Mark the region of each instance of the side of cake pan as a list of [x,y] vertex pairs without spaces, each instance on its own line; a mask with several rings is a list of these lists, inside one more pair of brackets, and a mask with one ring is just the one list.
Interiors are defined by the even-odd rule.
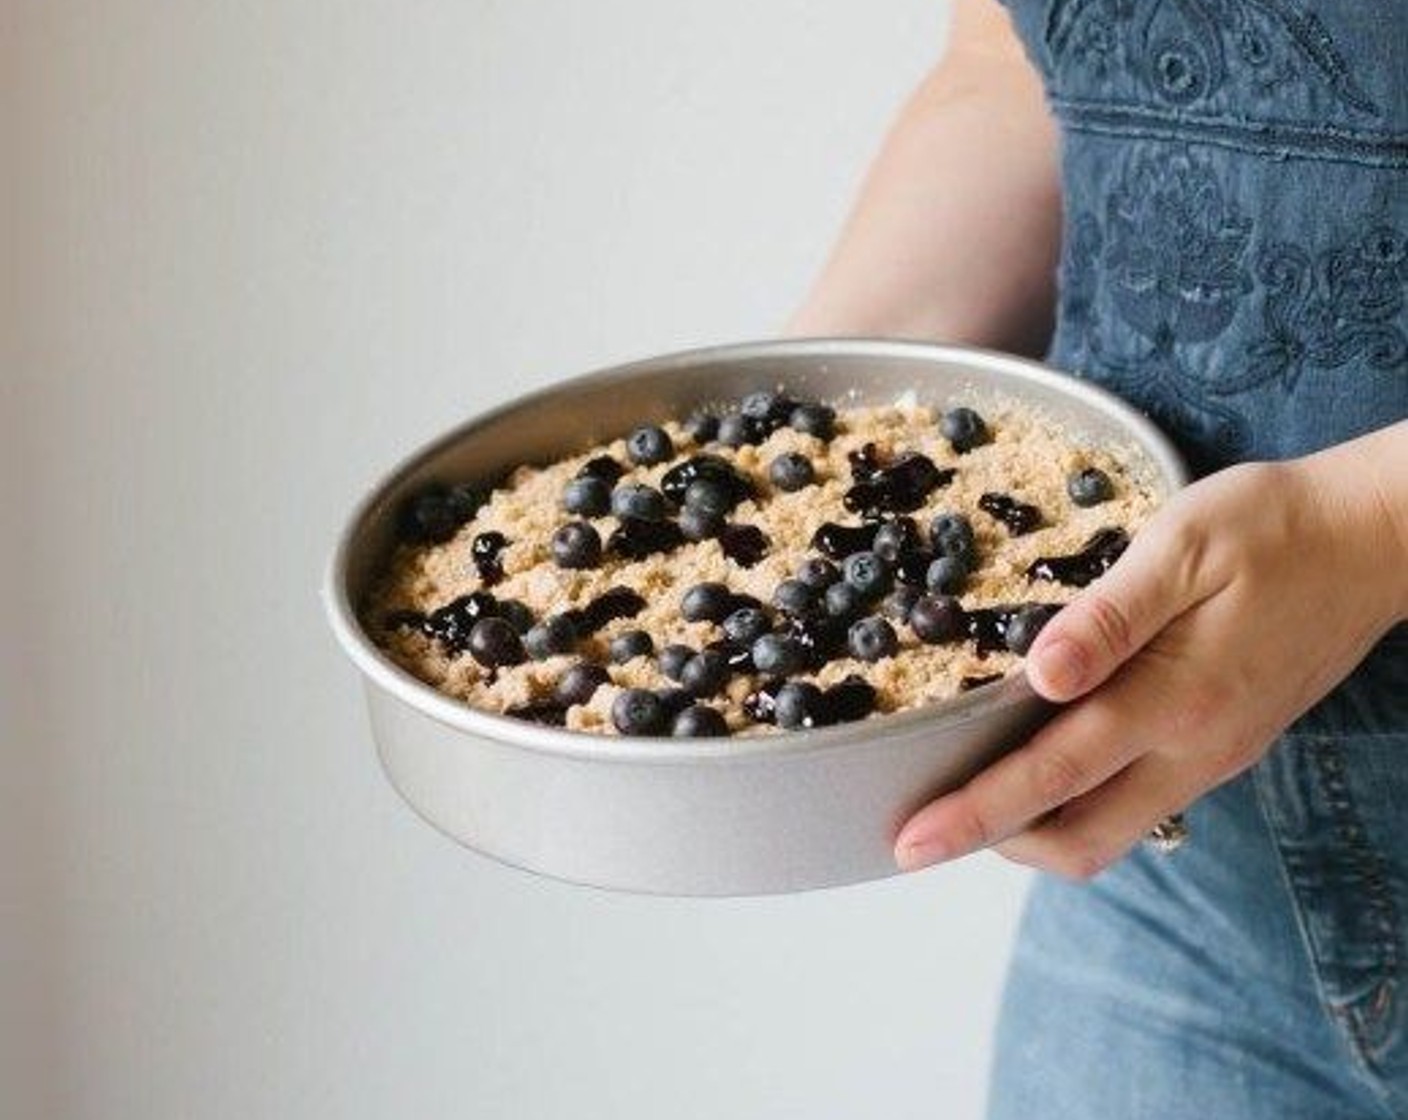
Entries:
[[612,438],[643,422],[681,416],[699,406],[730,402],[755,389],[781,388],[841,405],[891,403],[906,396],[932,405],[1006,397],[1036,409],[1080,439],[1115,448],[1164,496],[1186,482],[1185,469],[1169,442],[1141,415],[1102,390],[1021,359],[966,348],[877,340],[808,340],[737,344],[667,355],[571,379],[487,413],[425,446],[373,488],[352,514],[330,562],[324,593],[328,616],[339,642],[365,676],[374,739],[389,780],[425,819],[460,842],[496,859],[545,875],[615,889],[665,894],[728,895],[790,892],[878,878],[892,873],[891,840],[908,813],[1024,741],[1050,713],[1018,674],[933,707],[814,731],[721,740],[624,739],[545,728],[471,709],[411,677],[380,652],[361,627],[357,611],[394,545],[395,512],[404,498],[432,481],[496,480],[519,464],[544,464]]

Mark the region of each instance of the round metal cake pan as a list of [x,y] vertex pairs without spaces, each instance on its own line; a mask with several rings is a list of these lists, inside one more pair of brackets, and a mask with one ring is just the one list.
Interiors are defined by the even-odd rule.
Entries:
[[505,863],[572,882],[635,892],[722,896],[793,892],[893,875],[892,842],[902,821],[927,800],[958,785],[1028,737],[1052,712],[1018,673],[931,707],[818,730],[718,740],[618,738],[547,728],[469,708],[410,676],[377,649],[360,624],[359,607],[394,546],[395,513],[403,498],[432,482],[494,481],[520,464],[544,464],[618,436],[640,423],[682,416],[698,406],[732,401],[757,388],[780,388],[840,405],[889,403],[907,395],[934,406],[1002,397],[1026,403],[1080,440],[1120,449],[1163,497],[1185,484],[1186,470],[1169,441],[1137,411],[1095,386],[1015,357],[967,348],[885,340],[775,340],[713,347],[642,360],[557,383],[463,424],[414,453],[371,489],[349,518],[328,567],[323,597],[334,633],[365,679],[373,736],[390,782],[425,819],[459,842]]

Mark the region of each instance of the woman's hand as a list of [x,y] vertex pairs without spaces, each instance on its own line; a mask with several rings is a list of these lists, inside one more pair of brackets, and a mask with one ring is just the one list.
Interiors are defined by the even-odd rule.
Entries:
[[1123,855],[1157,822],[1257,762],[1280,732],[1344,678],[1386,630],[1408,615],[1408,423],[1315,456],[1289,463],[1241,465],[1182,490],[1149,521],[1114,568],[1049,622],[1028,655],[1027,674],[1036,691],[1054,702],[1074,701],[1024,746],[910,818],[896,841],[896,861],[909,870],[992,846],[1014,861],[1077,878],[1089,878]]

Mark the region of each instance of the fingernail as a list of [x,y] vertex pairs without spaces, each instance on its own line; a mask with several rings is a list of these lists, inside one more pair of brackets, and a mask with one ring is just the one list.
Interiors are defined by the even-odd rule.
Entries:
[[1067,638],[1057,637],[1039,647],[1031,656],[1028,672],[1036,678],[1033,683],[1037,685],[1040,691],[1052,693],[1063,697],[1079,693],[1086,671],[1085,658],[1082,650],[1076,643]]
[[923,839],[908,842],[898,845],[895,852],[896,863],[902,871],[914,871],[945,861],[951,854],[948,848],[942,841],[935,839]]

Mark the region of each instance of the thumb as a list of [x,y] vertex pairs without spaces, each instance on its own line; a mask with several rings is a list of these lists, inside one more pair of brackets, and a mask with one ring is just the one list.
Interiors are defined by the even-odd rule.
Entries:
[[1178,562],[1179,552],[1167,547],[1178,532],[1168,533],[1169,526],[1150,523],[1109,571],[1058,613],[1040,633],[1028,653],[1025,668],[1028,679],[1037,693],[1054,702],[1070,701],[1096,688],[1175,618],[1197,602],[1194,578],[1195,564]]

